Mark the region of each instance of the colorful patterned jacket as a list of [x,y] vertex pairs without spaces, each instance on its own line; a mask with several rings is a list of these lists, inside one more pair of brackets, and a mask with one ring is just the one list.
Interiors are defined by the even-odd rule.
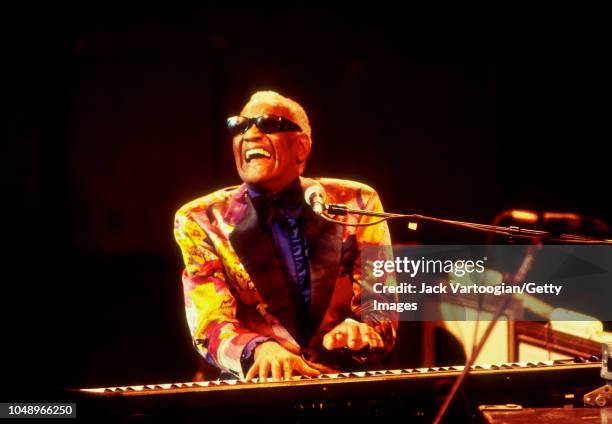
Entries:
[[[182,277],[187,320],[196,348],[210,364],[243,378],[247,370],[241,370],[241,355],[245,346],[254,338],[262,335],[274,339],[287,349],[313,362],[344,369],[377,360],[394,347],[397,324],[396,316],[388,312],[369,314],[366,321],[363,312],[369,306],[360,302],[365,291],[372,293],[371,287],[362,280],[360,251],[364,245],[390,245],[390,237],[386,222],[370,226],[344,226],[326,221],[305,206],[306,221],[305,236],[310,246],[310,260],[312,301],[306,336],[302,346],[296,341],[299,324],[271,241],[260,224],[244,184],[217,191],[186,204],[176,214],[174,234],[183,256],[185,267]],[[386,348],[379,350],[328,352],[322,346],[322,337],[346,318],[367,322],[382,336]],[[353,208],[382,212],[382,205],[376,192],[366,185],[352,181],[324,178],[317,179],[299,178],[303,191],[314,184],[322,187],[330,203],[341,203]],[[372,222],[378,218],[347,215],[337,219],[352,223]]]

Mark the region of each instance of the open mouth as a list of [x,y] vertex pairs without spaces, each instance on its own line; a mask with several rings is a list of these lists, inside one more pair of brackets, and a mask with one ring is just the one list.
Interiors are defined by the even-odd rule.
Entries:
[[262,148],[250,148],[252,149],[248,149],[245,153],[245,159],[247,163],[255,159],[267,159],[271,158],[271,153],[266,150]]

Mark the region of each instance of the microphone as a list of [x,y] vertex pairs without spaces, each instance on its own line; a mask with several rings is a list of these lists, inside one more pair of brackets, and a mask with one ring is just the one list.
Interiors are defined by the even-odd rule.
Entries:
[[306,203],[312,208],[315,213],[320,215],[326,210],[326,206],[325,202],[326,198],[325,193],[321,187],[317,186],[311,186],[306,190],[304,195]]

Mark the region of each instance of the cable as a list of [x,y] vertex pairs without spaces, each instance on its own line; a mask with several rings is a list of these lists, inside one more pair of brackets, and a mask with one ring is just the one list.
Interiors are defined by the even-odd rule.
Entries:
[[[514,297],[510,293],[496,312],[493,318],[489,323],[483,335],[473,350],[460,375],[454,383],[443,404],[440,408],[433,422],[435,424],[439,424],[464,380],[469,373],[471,367],[488,339],[493,328]],[[540,250],[541,244],[528,246],[528,251],[512,279],[512,284],[517,284],[525,279],[532,267],[535,253],[534,248]],[[480,313],[480,309],[477,311]]]
[[353,224],[344,222],[330,217],[324,214],[320,214],[321,217],[327,221],[339,224],[344,226],[348,226],[361,227],[375,225],[387,220],[391,218],[383,218],[379,220],[373,222],[367,223],[357,223]]
[[[370,211],[359,209],[353,209],[341,204],[329,204],[324,207],[325,212],[319,215],[325,220],[345,226],[363,227],[378,224],[386,220],[399,218],[406,219],[417,222],[420,221],[455,226],[485,232],[491,234],[495,234],[504,235],[508,237],[515,237],[531,239],[536,239],[575,244],[612,244],[612,239],[601,239],[570,234],[562,234],[558,236],[553,236],[550,232],[546,231],[529,229],[512,226],[508,227],[450,220],[415,214],[402,214]],[[357,223],[353,224],[344,222],[333,218],[329,215],[339,216],[343,216],[349,214],[354,214],[363,216],[380,217],[383,219],[368,223]]]

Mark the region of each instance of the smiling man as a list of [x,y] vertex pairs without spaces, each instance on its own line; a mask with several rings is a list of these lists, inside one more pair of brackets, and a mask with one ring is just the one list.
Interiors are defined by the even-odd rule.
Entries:
[[231,136],[235,163],[243,185],[223,189],[195,200],[182,207],[176,214],[175,235],[184,259],[183,285],[187,319],[196,348],[206,360],[225,373],[248,379],[258,377],[260,381],[288,379],[295,374],[311,376],[335,370],[353,370],[373,366],[394,346],[397,323],[395,316],[381,312],[364,314],[372,306],[361,302],[362,294],[373,291],[361,278],[360,250],[363,245],[390,245],[390,239],[386,222],[363,227],[371,218],[349,215],[342,217],[343,225],[325,220],[304,202],[304,192],[312,187],[325,194],[329,203],[344,203],[350,207],[382,212],[382,206],[376,192],[366,185],[351,181],[323,178],[312,179],[301,177],[311,150],[311,131],[307,115],[298,103],[275,92],[265,91],[254,94],[239,115],[228,118],[227,126]]

